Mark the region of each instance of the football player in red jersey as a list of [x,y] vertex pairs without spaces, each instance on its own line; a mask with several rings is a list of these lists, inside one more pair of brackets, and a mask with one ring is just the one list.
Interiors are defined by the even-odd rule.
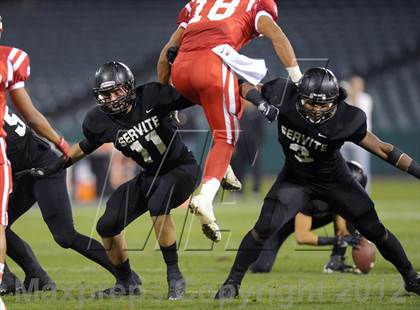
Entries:
[[[207,159],[200,193],[192,198],[190,208],[199,218],[203,227],[203,231],[210,240],[219,241],[221,237],[213,211],[212,202],[222,179],[227,171],[234,147],[239,135],[239,119],[241,115],[241,105],[236,74],[253,79],[256,85],[266,73],[265,65],[260,63],[259,71],[257,62],[236,53],[249,41],[261,35],[270,39],[278,57],[286,68],[293,82],[297,83],[301,76],[293,48],[288,39],[275,21],[278,16],[275,0],[191,0],[179,14],[178,27],[162,50],[157,67],[159,81],[164,84],[169,82],[170,77],[175,87],[183,96],[202,106],[210,126],[214,142]],[[171,71],[166,56],[168,48],[180,44],[179,52]],[[260,111],[266,115],[274,107],[260,106]]]
[[[60,151],[66,156],[68,156],[70,147],[63,137],[58,134],[51,126],[45,117],[34,107],[30,98],[25,89],[25,81],[29,78],[30,72],[30,63],[28,55],[23,51],[17,48],[0,45],[0,212],[1,216],[0,223],[0,284],[4,268],[4,264],[6,252],[5,228],[8,224],[7,213],[8,197],[12,189],[11,166],[6,154],[6,144],[5,139],[6,133],[3,128],[6,105],[6,93],[9,92],[10,97],[14,105],[22,115],[30,126],[39,134],[55,144]],[[0,17],[0,37],[3,31],[3,26],[1,16]]]

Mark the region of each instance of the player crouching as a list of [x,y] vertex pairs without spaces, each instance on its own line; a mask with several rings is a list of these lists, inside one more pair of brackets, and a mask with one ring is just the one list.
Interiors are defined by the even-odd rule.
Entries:
[[[134,276],[130,266],[125,239],[121,232],[133,221],[145,213],[150,213],[157,238],[167,267],[168,299],[172,300],[181,299],[185,291],[185,280],[178,266],[175,224],[170,215],[170,210],[179,206],[189,199],[195,189],[199,172],[199,166],[192,154],[183,143],[170,116],[171,111],[188,107],[192,104],[178,94],[172,86],[150,83],[135,87],[133,74],[127,66],[119,62],[111,62],[103,65],[96,71],[94,92],[98,105],[89,111],[83,123],[84,140],[74,145],[70,152],[70,160],[63,165],[67,167],[89,154],[105,143],[111,143],[126,156],[132,159],[144,169],[133,179],[121,185],[111,196],[107,203],[105,212],[97,223],[97,231],[101,237],[109,258],[115,267],[119,279],[114,287],[98,292],[98,296],[140,295],[139,282]],[[42,175],[55,170],[58,163],[54,163],[49,167],[33,170],[32,175]]]

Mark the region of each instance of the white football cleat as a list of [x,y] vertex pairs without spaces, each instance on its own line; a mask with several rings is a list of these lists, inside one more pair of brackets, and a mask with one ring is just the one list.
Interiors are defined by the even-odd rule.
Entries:
[[206,237],[215,242],[219,242],[221,240],[221,236],[220,229],[217,223],[216,224],[216,219],[214,213],[212,203],[207,196],[201,194],[192,197],[189,207],[191,212],[196,215],[199,219],[202,226],[202,230]]
[[228,167],[225,175],[221,182],[221,185],[224,190],[233,191],[239,191],[242,189],[242,185],[241,183],[234,173],[234,172],[231,166],[229,165]]

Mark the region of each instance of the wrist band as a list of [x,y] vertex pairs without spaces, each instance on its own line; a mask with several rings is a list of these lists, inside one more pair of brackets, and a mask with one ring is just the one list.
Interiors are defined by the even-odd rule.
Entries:
[[293,83],[298,83],[302,76],[301,70],[300,69],[298,65],[297,66],[291,67],[286,68],[287,71]]
[[394,147],[390,153],[389,152],[388,157],[386,161],[395,166],[397,165],[401,157],[404,153],[396,147],[394,145]]
[[416,162],[413,159],[410,165],[407,170],[408,173],[419,179],[420,179],[420,165]]
[[249,101],[258,107],[261,104],[266,103],[266,101],[259,91],[253,88],[247,92],[246,97],[245,99]]
[[318,237],[318,241],[317,244],[321,246],[326,245],[331,245],[335,243],[336,239],[336,237]]

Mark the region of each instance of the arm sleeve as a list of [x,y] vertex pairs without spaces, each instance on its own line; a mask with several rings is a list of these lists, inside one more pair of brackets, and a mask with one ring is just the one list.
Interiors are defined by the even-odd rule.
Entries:
[[103,143],[101,140],[100,135],[96,134],[95,134],[89,129],[89,125],[87,120],[86,118],[83,124],[83,133],[85,137],[85,139],[80,142],[79,145],[81,149],[85,154],[89,154],[91,153],[101,146]]
[[191,4],[189,3],[179,12],[177,23],[178,27],[184,28],[184,29],[186,28],[191,17],[191,10],[192,12]]
[[357,116],[358,121],[358,125],[356,126],[356,130],[349,136],[348,141],[350,141],[357,144],[358,143],[366,136],[367,132],[367,127],[366,114],[362,111],[360,111],[358,118]]
[[278,11],[276,3],[274,0],[260,0],[255,9],[255,30],[258,34],[260,33],[257,27],[259,18],[262,16],[266,16],[271,18],[275,21],[277,20],[278,16]]
[[9,91],[10,91],[25,87],[25,81],[29,79],[30,73],[30,61],[29,57],[26,52],[15,48],[13,48],[10,54],[9,58],[11,65],[13,74],[11,82],[8,87]]

